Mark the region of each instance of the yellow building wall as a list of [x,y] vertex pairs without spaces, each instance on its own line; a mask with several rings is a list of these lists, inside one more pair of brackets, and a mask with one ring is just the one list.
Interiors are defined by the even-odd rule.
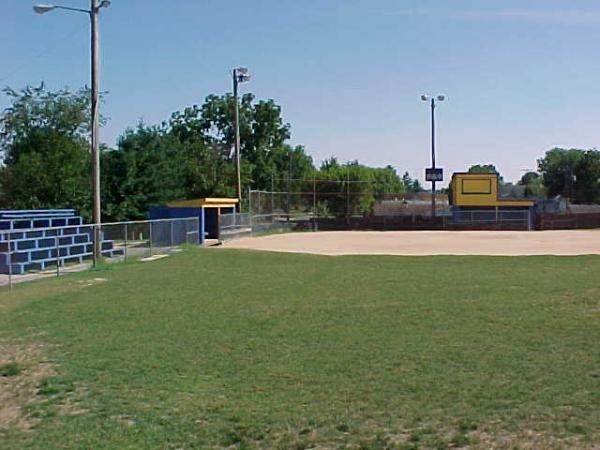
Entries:
[[527,208],[533,206],[534,202],[529,200],[506,200],[498,198],[498,178],[497,174],[477,174],[465,173],[463,174],[455,173],[452,178],[452,186],[453,204],[456,206],[501,207],[520,207]]

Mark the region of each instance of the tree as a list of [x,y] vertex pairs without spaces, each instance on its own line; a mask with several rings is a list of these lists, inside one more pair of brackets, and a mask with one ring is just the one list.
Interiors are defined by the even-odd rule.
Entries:
[[554,148],[546,152],[544,157],[538,160],[538,167],[543,179],[543,183],[547,190],[549,196],[561,195],[570,199],[576,203],[600,203],[600,152],[594,149],[590,150]]
[[165,128],[144,126],[141,122],[135,130],[127,130],[120,139],[116,150],[104,152],[102,156],[102,167],[104,206],[106,214],[111,220],[140,219],[145,218],[149,206],[186,197],[183,171],[186,166],[183,149],[178,141],[167,134]]
[[402,180],[397,174],[393,167],[376,168],[365,166],[356,161],[341,165],[335,157],[331,158],[324,160],[317,175],[318,180],[317,187],[317,196],[322,198],[328,211],[340,217],[349,214],[369,214],[372,210],[375,202],[384,198],[385,194],[405,192]]
[[490,164],[478,164],[470,166],[468,170],[469,173],[477,173],[494,174],[498,174],[498,180],[499,184],[503,184],[504,180],[502,176],[500,176],[499,172],[494,164],[488,163]]
[[417,178],[414,179],[410,177],[409,171],[406,171],[402,177],[402,181],[404,188],[406,192],[414,193],[423,192],[424,190],[421,184]]
[[7,88],[2,92],[9,97],[11,104],[0,116],[0,153],[2,157],[2,165],[0,169],[0,184],[2,207],[23,209],[44,208],[75,208],[86,218],[90,217],[91,190],[89,145],[87,139],[89,128],[90,106],[90,96],[88,90],[83,89],[73,92],[65,89],[54,92],[47,90],[42,83],[39,87],[27,87],[19,91]]
[[525,197],[531,197],[542,198],[546,196],[545,189],[543,185],[543,181],[542,177],[539,173],[530,171],[524,174],[518,184],[524,187],[524,191],[523,193]]
[[468,172],[471,173],[487,173],[498,174],[498,172],[494,164],[477,164],[469,167]]
[[[240,115],[240,132],[242,168],[242,184],[244,192],[250,186],[257,189],[270,189],[272,179],[286,178],[290,169],[290,157],[292,170],[299,176],[308,174],[314,170],[311,158],[306,155],[303,147],[299,146],[293,148],[286,144],[290,137],[290,125],[282,121],[281,107],[272,100],[262,100],[256,103],[254,96],[248,93],[242,96],[239,107]],[[209,95],[201,107],[194,106],[173,114],[169,123],[170,131],[181,141],[187,143],[203,144],[221,153],[220,161],[234,163],[232,151],[235,135],[233,126],[234,112],[234,99],[229,93],[221,96]],[[234,178],[230,181],[234,186]]]
[[[210,95],[201,106],[194,105],[172,114],[169,120],[158,126],[149,127],[140,123],[136,129],[126,131],[119,141],[117,149],[106,153],[103,158],[105,200],[107,215],[116,220],[145,217],[147,206],[180,198],[193,198],[214,196],[231,197],[235,195],[235,170],[233,150],[234,132],[233,125],[233,97],[227,94],[222,96]],[[289,137],[289,125],[282,122],[280,107],[271,100],[255,103],[252,94],[242,96],[240,108],[241,170],[242,185],[244,193],[250,186],[257,189],[271,189],[272,179],[287,177],[291,170],[292,177],[310,177],[314,171],[312,160],[301,146],[292,147],[285,142]]]

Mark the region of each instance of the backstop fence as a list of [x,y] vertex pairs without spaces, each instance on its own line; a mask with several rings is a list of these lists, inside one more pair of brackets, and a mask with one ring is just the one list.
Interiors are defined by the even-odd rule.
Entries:
[[87,224],[33,228],[15,228],[10,220],[3,224],[8,228],[0,230],[0,278],[6,278],[4,284],[11,286],[13,282],[28,278],[33,274],[54,274],[58,276],[62,273],[80,270],[93,262],[93,250],[97,240],[101,250],[102,259],[109,262],[125,261],[129,258],[138,258],[169,253],[183,244],[200,244],[200,226],[198,217],[188,218],[121,222],[96,225]]
[[[356,227],[369,216],[375,222],[380,222],[382,217],[403,217],[397,221],[402,222],[407,216],[415,217],[415,222],[428,222],[431,215],[431,194],[426,192],[417,193],[395,192],[402,187],[383,181],[325,180],[311,179],[273,180],[271,190],[249,190],[249,212],[253,226],[260,228],[289,228],[302,229],[341,228]],[[448,199],[446,194],[438,194],[436,201],[437,215],[443,215],[448,212]]]
[[305,231],[332,230],[428,230],[461,229],[506,229],[529,230],[533,225],[531,211],[526,209],[506,210],[495,208],[484,210],[470,210],[450,208],[447,193],[436,193],[435,216],[432,215],[431,192],[392,192],[393,187],[382,182],[342,180],[284,180],[272,183],[274,188],[279,187],[286,190],[249,190],[248,213],[221,216],[220,239],[224,240],[255,233],[286,230]]

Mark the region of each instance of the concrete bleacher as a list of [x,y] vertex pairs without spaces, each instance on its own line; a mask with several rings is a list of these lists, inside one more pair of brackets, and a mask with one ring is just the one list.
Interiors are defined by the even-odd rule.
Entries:
[[[0,273],[8,274],[10,260],[13,274],[21,274],[34,270],[44,270],[57,264],[80,263],[93,256],[93,228],[89,225],[84,225],[81,217],[72,209],[53,209],[51,210],[0,210]],[[102,256],[111,257],[122,255],[122,250],[115,248],[112,240],[102,240],[101,247]]]

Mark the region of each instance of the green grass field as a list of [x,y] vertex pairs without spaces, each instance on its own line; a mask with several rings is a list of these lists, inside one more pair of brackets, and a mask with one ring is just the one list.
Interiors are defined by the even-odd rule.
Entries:
[[16,286],[12,292],[0,290],[0,384],[6,410],[0,416],[0,448],[179,449],[230,448],[330,449],[339,448],[590,448],[600,445],[600,257],[332,257],[192,248],[168,258],[148,263],[133,262]]

